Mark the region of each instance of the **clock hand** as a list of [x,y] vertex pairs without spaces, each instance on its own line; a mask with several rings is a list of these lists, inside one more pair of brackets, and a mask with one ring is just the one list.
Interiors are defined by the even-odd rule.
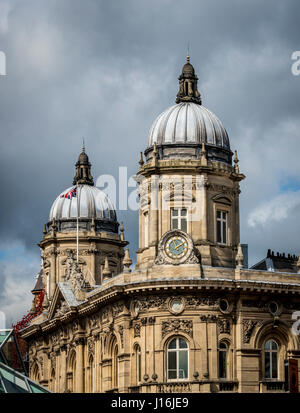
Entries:
[[183,242],[179,244],[174,248],[177,249],[185,243]]

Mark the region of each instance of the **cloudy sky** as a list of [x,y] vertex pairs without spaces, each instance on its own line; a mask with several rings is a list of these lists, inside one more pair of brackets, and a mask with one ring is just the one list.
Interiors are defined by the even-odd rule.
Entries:
[[[292,53],[300,49],[299,0],[243,0],[150,0],[0,0],[0,50],[6,54],[6,76],[0,76],[1,173],[0,256],[0,310],[6,312],[8,324],[17,319],[30,308],[34,278],[40,267],[40,252],[37,246],[52,203],[58,194],[72,183],[75,163],[84,135],[95,178],[102,174],[111,174],[117,177],[119,166],[127,166],[129,175],[136,174],[139,151],[146,148],[148,131],[155,117],[174,102],[177,91],[177,79],[185,60],[187,45],[189,41],[191,59],[199,78],[199,88],[204,106],[216,113],[228,131],[232,149],[238,149],[241,170],[248,178],[242,183],[241,204],[241,242],[249,244],[250,265],[264,257],[268,249],[299,254],[300,210],[300,92],[300,77],[292,74]],[[119,220],[124,220],[126,235],[130,242],[132,257],[137,247],[137,212],[118,211]]]

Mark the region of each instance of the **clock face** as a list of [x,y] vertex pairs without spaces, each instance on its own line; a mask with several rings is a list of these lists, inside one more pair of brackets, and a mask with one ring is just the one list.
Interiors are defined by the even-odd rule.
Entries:
[[173,235],[166,241],[165,248],[166,253],[170,258],[177,259],[181,258],[185,256],[188,250],[188,246],[187,241],[183,236],[177,235]]

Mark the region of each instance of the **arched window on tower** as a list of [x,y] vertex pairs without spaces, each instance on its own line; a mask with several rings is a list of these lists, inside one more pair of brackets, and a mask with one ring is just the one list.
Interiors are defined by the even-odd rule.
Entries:
[[189,352],[188,349],[188,345],[185,339],[181,337],[177,337],[172,339],[169,343],[167,347],[167,380],[184,380],[188,379],[188,356]]
[[278,377],[278,359],[279,347],[276,341],[272,339],[270,339],[265,342],[264,349],[264,374],[266,379],[277,379]]
[[144,215],[144,246],[146,249],[149,245],[149,215],[147,211]]
[[219,343],[218,356],[218,376],[223,379],[227,378],[227,364],[228,348],[227,344],[225,342],[221,342]]

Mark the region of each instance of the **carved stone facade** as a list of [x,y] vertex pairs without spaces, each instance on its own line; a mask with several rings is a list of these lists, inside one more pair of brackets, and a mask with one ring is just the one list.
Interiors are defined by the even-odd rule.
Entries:
[[[192,113],[203,113],[197,120],[202,127],[192,131],[192,135],[202,139],[198,141],[163,142],[164,129],[159,129],[157,137],[146,149],[140,160],[137,176],[140,200],[139,217],[139,245],[135,270],[129,269],[132,263],[124,236],[124,226],[117,223],[114,211],[100,210],[95,215],[95,198],[90,199],[94,206],[84,205],[91,215],[78,217],[78,251],[77,240],[76,216],[61,216],[61,203],[72,202],[65,193],[58,197],[51,212],[59,218],[48,223],[41,243],[43,266],[43,281],[48,302],[44,303],[43,311],[21,334],[29,343],[30,372],[40,371],[37,377],[41,384],[57,392],[229,392],[264,392],[270,389],[267,373],[266,352],[269,344],[278,349],[276,377],[271,377],[278,389],[284,390],[284,361],[289,358],[300,359],[300,340],[292,331],[293,312],[300,309],[300,273],[288,273],[243,268],[243,256],[240,244],[239,205],[240,183],[245,177],[240,171],[236,154],[232,165],[232,156],[226,131],[219,122],[210,142],[206,134],[200,136],[205,116],[217,123],[202,107],[194,69],[189,62],[184,68],[180,80],[179,105],[198,105]],[[94,188],[88,159],[83,149],[76,164],[75,184],[88,193],[96,192],[107,205],[108,200]],[[173,141],[178,138],[176,128],[172,136]],[[77,194],[79,202],[83,202],[78,188]]]

